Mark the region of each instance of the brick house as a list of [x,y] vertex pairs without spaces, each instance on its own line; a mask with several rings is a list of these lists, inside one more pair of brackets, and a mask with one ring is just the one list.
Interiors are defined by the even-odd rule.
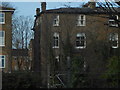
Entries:
[[27,49],[12,49],[12,71],[20,71],[27,70],[25,71],[31,70],[31,61],[29,57],[29,50]]
[[[76,8],[60,8],[56,9],[46,10],[46,4],[44,1],[41,5],[42,10],[41,12],[39,8],[36,9],[36,13],[35,18],[36,16],[35,23],[33,29],[35,34],[34,35],[34,56],[34,60],[33,67],[35,67],[34,70],[39,71],[39,69],[41,73],[42,85],[45,87],[51,85],[50,80],[51,77],[55,75],[62,74],[66,75],[67,71],[66,66],[68,65],[67,61],[70,59],[71,61],[73,56],[82,56],[84,61],[83,70],[88,74],[88,78],[92,80],[97,83],[98,82],[99,84],[99,81],[95,81],[103,74],[106,69],[106,59],[112,55],[118,55],[119,57],[119,44],[120,40],[118,36],[119,34],[119,23],[116,23],[113,19],[109,17],[109,14],[96,7],[94,1],[93,3],[88,5],[88,7]],[[119,20],[119,16],[115,13],[111,14],[115,14],[115,18]],[[67,83],[65,78],[63,82]],[[119,11],[117,12],[120,13],[118,8],[115,9]],[[96,86],[93,83],[92,86]],[[94,5],[92,6],[89,5]],[[102,83],[101,86],[102,88]]]
[[12,42],[12,14],[14,13],[15,9],[6,7],[0,7],[0,70],[4,71],[5,72],[11,72],[11,62],[12,64],[11,58],[12,60],[11,56]]

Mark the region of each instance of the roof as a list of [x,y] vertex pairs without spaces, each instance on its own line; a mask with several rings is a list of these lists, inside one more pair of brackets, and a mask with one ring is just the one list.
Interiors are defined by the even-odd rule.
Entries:
[[28,49],[12,49],[12,56],[28,56]]
[[[97,7],[94,9],[87,7],[83,7],[81,8],[62,8],[54,9],[50,9],[40,13],[40,14],[45,13],[62,13],[75,14],[83,13],[84,14],[107,14],[107,12],[106,12],[100,8],[98,7]],[[116,8],[114,9],[120,13],[120,8]],[[114,11],[113,13],[115,13]]]
[[16,9],[9,7],[1,7],[0,5],[0,11],[2,11],[7,12],[5,11],[14,12],[15,10]]

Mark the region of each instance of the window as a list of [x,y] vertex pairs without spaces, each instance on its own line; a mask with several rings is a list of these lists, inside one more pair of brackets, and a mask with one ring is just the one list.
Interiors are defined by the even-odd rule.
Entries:
[[0,13],[0,24],[4,24],[5,22],[5,13]]
[[86,71],[87,65],[86,61],[84,61],[84,66],[83,64],[84,69],[83,67],[84,71]]
[[58,33],[54,33],[53,38],[53,48],[59,48],[59,34]]
[[56,15],[54,18],[53,22],[53,26],[59,26],[59,15]]
[[85,26],[87,24],[85,23],[86,21],[85,15],[79,15],[77,21],[77,26]]
[[76,37],[76,48],[86,48],[86,40],[85,33],[78,33]]
[[109,26],[118,27],[118,24],[116,20],[118,20],[118,15],[114,15],[116,16],[111,16],[109,20]]
[[0,55],[0,68],[5,68],[5,55]]
[[0,46],[5,46],[5,31],[0,31]]
[[55,58],[58,63],[59,61],[59,56],[55,56],[57,57]]
[[58,71],[59,69],[59,56],[56,56],[55,59],[55,70]]
[[110,33],[109,39],[111,43],[113,49],[114,48],[118,48],[118,34],[116,33]]

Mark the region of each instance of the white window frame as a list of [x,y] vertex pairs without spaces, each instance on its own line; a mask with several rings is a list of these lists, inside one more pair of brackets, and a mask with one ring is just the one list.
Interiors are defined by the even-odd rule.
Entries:
[[[59,48],[59,33],[57,33],[55,32],[53,36],[53,48]],[[57,36],[58,39],[56,39]],[[55,38],[54,39],[54,37],[55,37]],[[57,42],[58,42],[58,43],[57,44]],[[58,45],[58,46],[57,47],[57,45]]]
[[[85,33],[77,33],[76,38],[76,48],[78,49],[82,49],[86,48],[86,37]],[[84,46],[77,46],[77,41],[79,42],[84,41]],[[81,40],[81,38],[82,37],[84,36],[84,40]],[[79,37],[80,39],[78,40],[77,37]]]
[[4,37],[1,37],[0,36],[0,41],[1,39],[4,40],[3,42],[4,42],[2,45],[0,45],[1,46],[5,46],[5,35],[5,31],[1,30],[0,32],[4,32],[3,36],[4,36]]
[[[117,46],[113,46],[112,44],[112,48],[118,48],[118,33],[110,33],[109,38],[109,39],[112,43],[113,45],[113,41],[117,41],[116,45],[117,43]],[[112,34],[114,34],[115,37],[114,38]]]
[[[115,21],[114,19],[109,19],[109,20],[108,24],[109,22],[109,26],[116,27],[118,27],[118,25]],[[115,15],[117,20],[118,20],[118,15]],[[115,23],[114,24],[110,23],[111,22]]]
[[53,21],[53,26],[59,26],[59,15],[56,15]]
[[2,17],[0,17],[0,19],[3,18],[4,22],[0,22],[0,24],[5,24],[5,18],[5,13],[1,12],[0,13],[1,14],[3,14],[4,16]]
[[60,61],[59,56],[56,56],[55,58],[57,61],[58,63]]
[[[86,26],[86,16],[85,15],[79,15],[77,19],[77,26]],[[83,24],[80,22],[83,21]],[[81,17],[83,16],[83,20]]]
[[[1,68],[5,68],[5,56],[6,55],[0,55],[0,64],[1,64],[0,67]],[[3,57],[2,59],[1,57],[4,56],[4,62],[4,67],[2,67],[2,61]]]

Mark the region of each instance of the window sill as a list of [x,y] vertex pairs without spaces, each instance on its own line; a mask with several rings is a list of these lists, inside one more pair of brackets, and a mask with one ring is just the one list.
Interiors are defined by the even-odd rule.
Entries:
[[109,25],[109,27],[118,27],[118,25]]
[[0,24],[5,24],[5,22],[0,22]]
[[58,49],[60,47],[52,47]]
[[0,47],[5,47],[5,45],[0,45]]
[[114,46],[111,47],[115,49],[116,48],[118,48],[118,46],[114,47],[116,46]]
[[85,49],[87,47],[85,46],[83,47],[74,47],[77,49]]
[[83,26],[87,26],[85,25],[75,25],[78,27]]
[[4,69],[6,67],[0,67],[0,69]]
[[58,27],[60,25],[53,25],[54,27]]

